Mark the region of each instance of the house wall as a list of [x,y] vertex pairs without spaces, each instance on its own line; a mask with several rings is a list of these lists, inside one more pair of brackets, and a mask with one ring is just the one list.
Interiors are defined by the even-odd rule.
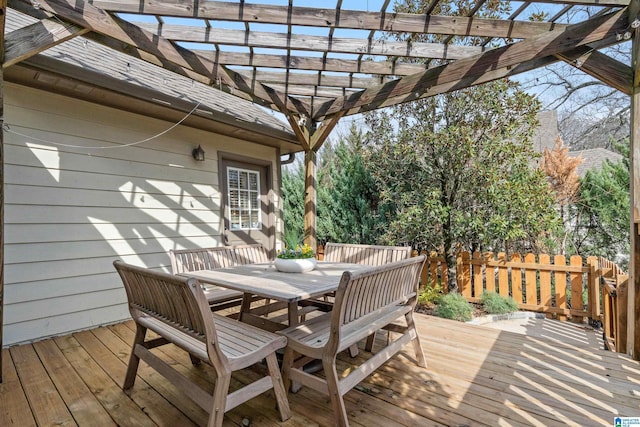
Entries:
[[[112,265],[113,260],[118,258],[130,263],[170,271],[168,249],[214,246],[221,245],[221,196],[218,190],[218,150],[272,161],[272,188],[278,188],[279,174],[276,149],[216,134],[180,126],[155,139],[130,147],[118,146],[146,139],[165,131],[174,124],[12,84],[5,84],[5,123],[10,127],[5,133],[5,270],[4,346],[119,321],[129,317],[124,290]],[[195,162],[190,153],[199,143],[206,151],[206,162]],[[89,149],[56,145],[51,142],[82,147],[118,147],[107,149]],[[278,214],[281,201],[273,200]]]

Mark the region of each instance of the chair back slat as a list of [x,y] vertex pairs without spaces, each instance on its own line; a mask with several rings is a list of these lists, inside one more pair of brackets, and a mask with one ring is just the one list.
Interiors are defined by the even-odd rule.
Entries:
[[350,244],[332,243],[330,242],[325,245],[324,252],[324,260],[330,262],[337,262],[354,263],[375,266],[410,258],[412,247],[394,246],[363,245],[357,244]]

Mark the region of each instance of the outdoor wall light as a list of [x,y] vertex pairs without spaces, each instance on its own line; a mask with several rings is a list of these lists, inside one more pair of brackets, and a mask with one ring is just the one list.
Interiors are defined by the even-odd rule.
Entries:
[[192,154],[193,158],[197,161],[204,161],[205,159],[205,152],[201,147],[199,144],[198,147],[194,149],[193,148]]

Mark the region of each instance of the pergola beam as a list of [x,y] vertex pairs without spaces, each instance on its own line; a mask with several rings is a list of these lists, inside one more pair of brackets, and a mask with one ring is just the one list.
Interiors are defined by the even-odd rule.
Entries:
[[[564,27],[564,25],[544,22],[520,21],[421,14],[368,12],[359,10],[331,9],[280,6],[276,5],[222,2],[217,1],[177,2],[163,0],[151,2],[146,2],[135,0],[94,0],[91,4],[102,9],[115,12],[197,18],[235,22],[241,22],[350,29],[400,32],[423,34],[424,33],[465,36],[517,38],[527,38]],[[621,4],[621,0],[609,0],[599,6],[626,6],[627,3]],[[584,0],[586,4],[593,4],[592,0]]]
[[297,85],[281,83],[270,83],[269,86],[282,92],[286,92],[288,95],[302,97],[321,97],[331,99],[355,93],[357,93],[358,89],[336,88],[329,88],[312,85]]
[[211,57],[221,64],[240,66],[262,67],[286,69],[290,68],[298,70],[332,72],[355,73],[381,75],[397,75],[401,76],[414,74],[426,70],[427,66],[423,64],[395,63],[388,61],[363,61],[343,59],[297,56],[293,55],[289,58],[285,55],[257,54],[252,55],[247,53],[231,52],[219,52],[200,50],[192,50],[203,57]]
[[257,71],[239,71],[239,73],[260,81],[266,84],[283,84],[287,83],[290,85],[314,85],[323,87],[344,88],[358,88],[362,89],[376,86],[381,84],[381,77],[355,77],[348,75],[334,75],[303,73],[296,73],[292,72],[288,74],[281,72]]
[[63,23],[53,18],[47,18],[28,26],[13,31],[5,36],[5,47],[4,68],[8,67],[33,56],[49,48],[57,45],[65,41],[80,35],[86,34],[90,30],[70,23]]
[[202,43],[235,46],[246,46],[252,48],[289,49],[314,52],[396,56],[450,60],[460,59],[480,53],[486,49],[478,46],[445,45],[441,43],[424,43],[404,41],[375,40],[370,42],[366,39],[332,37],[281,33],[261,32],[239,30],[207,28],[202,26],[192,26],[133,22],[139,27],[172,41]]
[[[343,110],[356,112],[393,105],[388,101],[392,98],[398,103],[418,99],[433,86],[461,81],[470,75],[478,76],[495,70],[514,66],[538,58],[542,58],[564,52],[586,44],[594,43],[604,39],[615,39],[616,33],[624,30],[628,27],[626,9],[618,12],[601,16],[569,27],[562,31],[557,31],[491,50],[479,55],[429,69],[422,73],[404,77],[364,91],[328,102],[313,113],[315,119],[331,116]],[[461,89],[463,85],[454,85],[450,90]]]
[[577,68],[608,85],[627,95],[632,95],[632,71],[631,67],[616,60],[600,52],[594,50],[585,45],[571,51],[557,54],[556,57]]
[[[252,82],[237,73],[217,64],[211,60],[198,55],[163,38],[142,29],[126,21],[111,15],[81,0],[70,2],[63,0],[41,0],[37,6],[63,19],[99,34],[114,41],[109,46],[126,54],[136,53],[138,58],[164,67],[210,85],[218,83],[228,87],[230,91],[239,91],[250,96],[253,101],[269,108],[297,112],[305,112],[304,103],[284,95],[261,84],[251,86]],[[21,9],[28,12],[28,7],[34,7],[21,0],[10,0],[10,4],[23,3]]]

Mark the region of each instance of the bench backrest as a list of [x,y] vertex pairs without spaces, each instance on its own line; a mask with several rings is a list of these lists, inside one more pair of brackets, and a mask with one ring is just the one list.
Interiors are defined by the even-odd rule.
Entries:
[[354,263],[375,266],[410,258],[412,250],[410,246],[405,247],[397,246],[384,246],[372,245],[350,244],[332,243],[330,242],[325,245],[324,252],[324,261],[335,262]]
[[325,350],[330,353],[337,351],[340,344],[341,328],[346,325],[373,313],[383,313],[385,308],[393,306],[401,306],[413,310],[417,301],[420,276],[426,257],[423,255],[354,272],[348,271],[343,273],[336,295],[331,322],[331,334]]
[[218,269],[248,264],[261,263],[269,261],[268,253],[262,244],[253,244],[249,245],[239,245],[192,249],[178,250],[169,250],[173,274],[178,274],[192,271]]
[[142,318],[149,317],[160,321],[169,326],[206,344],[209,359],[216,369],[223,368],[228,365],[228,360],[218,346],[218,341],[213,318],[206,298],[199,281],[193,278],[187,278],[132,265],[116,260],[114,265],[122,280],[127,295],[129,310],[133,319],[137,322]]

